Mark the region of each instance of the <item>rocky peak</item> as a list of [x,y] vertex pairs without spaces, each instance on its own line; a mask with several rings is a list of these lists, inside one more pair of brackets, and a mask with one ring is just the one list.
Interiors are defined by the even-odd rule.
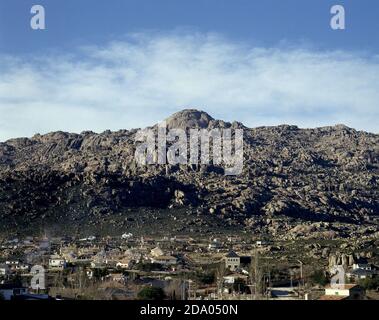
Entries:
[[175,113],[169,117],[165,120],[167,124],[168,129],[177,128],[187,129],[188,128],[197,128],[199,129],[208,128],[210,123],[214,120],[208,113],[194,109],[185,109],[181,111],[176,113]]

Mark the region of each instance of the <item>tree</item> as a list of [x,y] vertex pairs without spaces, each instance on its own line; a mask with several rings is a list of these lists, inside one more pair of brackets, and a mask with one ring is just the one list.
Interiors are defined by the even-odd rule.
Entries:
[[368,290],[377,290],[379,287],[379,278],[367,278],[359,280],[359,285],[365,289]]
[[226,271],[225,263],[223,260],[219,265],[216,271],[217,285],[218,291],[221,292],[221,298],[222,296],[222,292],[223,288],[224,278],[225,275],[227,270]]
[[262,280],[263,278],[263,269],[260,263],[259,258],[259,253],[257,249],[255,249],[254,254],[255,255],[251,257],[251,261],[250,265],[249,274],[251,285],[253,288],[251,293],[254,293],[254,297],[255,299],[259,299],[259,298],[263,292],[263,284],[264,284]]
[[325,286],[329,281],[329,280],[325,274],[326,273],[322,270],[316,270],[311,274],[310,279],[313,284],[317,284],[323,286]]
[[109,274],[109,271],[107,269],[103,268],[97,268],[93,269],[93,278],[97,280],[99,280],[105,277]]
[[162,300],[165,298],[165,294],[163,290],[163,289],[157,287],[145,286],[138,294],[138,299],[143,300]]
[[157,263],[140,263],[136,265],[136,269],[143,271],[149,272],[154,271],[159,271],[163,270],[163,266],[161,264]]
[[210,285],[208,284],[213,284],[215,281],[215,273],[213,272],[206,272],[204,273],[199,273],[196,275],[196,279],[203,284]]
[[236,278],[233,284],[233,290],[238,293],[243,293],[248,291],[244,280],[240,278]]

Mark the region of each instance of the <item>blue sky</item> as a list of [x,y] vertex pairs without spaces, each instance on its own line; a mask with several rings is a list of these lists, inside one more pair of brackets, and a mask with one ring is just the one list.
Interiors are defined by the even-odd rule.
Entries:
[[[128,33],[154,30],[164,32],[180,27],[196,28],[200,32],[217,32],[231,38],[259,45],[274,46],[284,40],[292,42],[309,41],[321,48],[334,49],[365,49],[378,51],[379,41],[375,41],[379,27],[379,3],[375,0],[345,1],[335,0],[188,0],[30,0],[2,0],[0,4],[1,41],[0,48],[3,52],[15,54],[35,52],[51,48],[69,50],[76,45],[104,43],[112,39],[118,39]],[[41,33],[32,31],[29,26],[30,8],[33,4],[43,4],[46,10],[48,31]],[[347,14],[347,29],[343,32],[332,32],[329,26],[330,7],[335,4],[343,4]]]
[[[255,0],[97,0],[0,0],[0,141],[17,136],[29,136],[54,130],[79,131],[90,129],[96,131],[146,126],[182,108],[192,106],[206,110],[215,117],[241,121],[250,126],[273,125],[285,123],[296,124],[302,127],[312,127],[344,123],[357,129],[378,132],[379,70],[379,2],[375,0]],[[335,4],[343,4],[346,11],[346,31],[333,31],[330,27],[330,7]],[[46,10],[46,30],[36,31],[30,28],[30,7],[35,4],[42,4]]]

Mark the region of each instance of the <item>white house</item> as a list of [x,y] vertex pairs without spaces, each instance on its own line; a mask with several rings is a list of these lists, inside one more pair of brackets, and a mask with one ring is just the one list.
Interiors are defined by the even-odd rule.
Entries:
[[320,300],[360,300],[364,299],[365,293],[363,289],[363,288],[358,285],[354,284],[338,284],[331,286],[327,286],[325,289],[325,295],[321,297],[320,296]]
[[362,270],[370,271],[372,270],[372,266],[369,264],[353,264],[353,270],[359,270],[357,269]]
[[123,234],[122,234],[121,238],[125,240],[125,239],[129,239],[133,237],[133,234],[131,233],[125,233]]
[[265,246],[266,244],[266,242],[262,240],[258,240],[257,242],[256,240],[256,247],[260,248],[261,247]]
[[157,257],[165,255],[164,254],[164,252],[158,247],[155,248],[150,251],[150,253],[153,257]]
[[30,270],[30,266],[27,264],[20,264],[18,265],[14,268],[18,271],[22,271],[27,272]]
[[62,270],[66,267],[66,263],[65,259],[58,255],[52,255],[49,260],[49,268],[55,270]]
[[18,265],[19,265],[20,262],[17,260],[9,260],[4,263],[10,266],[10,267],[14,267]]
[[346,275],[349,279],[356,280],[364,279],[368,278],[372,278],[374,274],[374,271],[370,270],[362,269],[354,269],[350,272],[346,273]]
[[215,239],[208,245],[208,249],[211,250],[217,250],[222,248],[222,244],[216,239]]
[[120,260],[116,263],[116,267],[123,269],[127,269],[130,268],[131,262],[131,260],[126,258],[124,258]]
[[234,251],[230,251],[225,257],[225,265],[226,269],[231,269],[229,270],[234,271],[240,268],[240,258]]
[[245,282],[247,282],[248,276],[236,273],[234,274],[233,274],[226,276],[223,277],[225,285],[226,284],[234,284],[237,279],[240,279],[244,281]]
[[346,273],[346,276],[352,280],[358,280],[362,279],[371,278],[375,275],[376,271],[374,267],[370,264],[361,264],[355,263],[357,264],[353,264],[353,268],[350,272]]

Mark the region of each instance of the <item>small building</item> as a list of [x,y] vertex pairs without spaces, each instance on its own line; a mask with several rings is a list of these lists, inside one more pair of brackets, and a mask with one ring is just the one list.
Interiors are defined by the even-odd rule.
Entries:
[[123,269],[127,269],[130,268],[131,262],[131,260],[126,258],[124,258],[120,260],[116,263],[116,267]]
[[230,251],[225,257],[225,265],[226,269],[231,269],[229,270],[234,271],[240,268],[240,258],[235,251]]
[[266,242],[262,240],[258,240],[257,242],[256,240],[256,247],[260,248],[266,245]]
[[223,277],[225,285],[226,284],[233,284],[235,283],[237,279],[239,279],[246,283],[247,283],[248,277],[247,275],[243,275],[238,273],[233,273],[233,274],[226,276]]
[[371,264],[362,264],[356,263],[358,264],[353,264],[353,270],[361,270],[372,271],[373,269]]
[[123,235],[122,233],[121,239],[125,240],[128,239],[132,238],[133,236],[133,234],[131,233],[124,233]]
[[354,269],[350,272],[346,273],[346,276],[351,280],[355,280],[355,281],[368,278],[372,278],[374,276],[375,272],[371,270],[361,269]]
[[172,256],[158,256],[160,257],[155,257],[151,259],[151,262],[167,266],[169,265],[173,265],[177,264],[177,258],[176,258]]
[[30,269],[30,265],[28,264],[18,264],[15,268],[15,270],[23,272],[28,272]]
[[155,248],[150,251],[150,253],[153,257],[157,257],[165,255],[164,254],[163,250],[158,247]]
[[15,266],[19,265],[20,262],[17,260],[9,260],[4,263],[8,265],[11,267],[17,267]]
[[65,259],[58,255],[52,255],[49,260],[49,269],[56,270],[61,270],[65,269],[66,265],[66,263]]
[[215,239],[208,245],[208,249],[211,250],[218,250],[222,248],[222,244],[216,239]]
[[365,292],[363,288],[358,285],[354,284],[338,284],[330,286],[330,285],[325,288],[325,295],[320,297],[320,300],[363,300],[365,297]]

